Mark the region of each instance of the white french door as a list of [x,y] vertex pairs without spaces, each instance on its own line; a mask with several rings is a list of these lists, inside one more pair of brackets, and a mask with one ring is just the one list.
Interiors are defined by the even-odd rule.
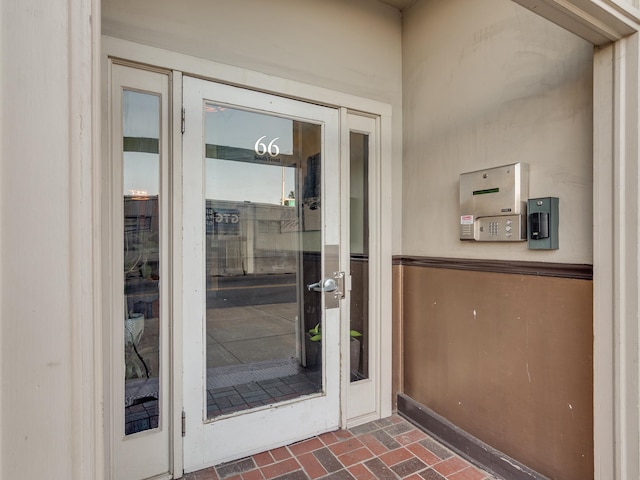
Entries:
[[184,468],[187,472],[293,442],[340,426],[340,305],[344,284],[340,266],[340,217],[339,110],[184,76],[183,81],[183,104],[184,110],[182,212],[183,352]]
[[109,478],[135,480],[169,478],[313,436],[322,432],[362,423],[389,414],[388,324],[383,322],[388,273],[381,220],[386,204],[381,203],[380,118],[189,77],[177,71],[138,67],[109,62],[109,112],[105,194],[104,214],[110,226],[103,261],[111,266],[105,288],[105,359],[107,367],[108,456]]

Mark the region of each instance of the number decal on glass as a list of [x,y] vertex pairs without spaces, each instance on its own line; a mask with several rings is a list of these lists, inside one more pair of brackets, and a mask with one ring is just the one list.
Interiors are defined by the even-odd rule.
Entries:
[[278,156],[280,152],[279,146],[275,143],[280,137],[277,137],[270,141],[267,146],[263,141],[266,137],[266,135],[261,137],[257,140],[255,144],[254,149],[257,155],[262,156],[266,154],[273,158]]

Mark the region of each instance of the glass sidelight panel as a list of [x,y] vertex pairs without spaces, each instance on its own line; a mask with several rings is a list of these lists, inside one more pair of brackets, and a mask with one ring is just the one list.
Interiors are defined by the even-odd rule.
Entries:
[[321,239],[320,157],[322,129],[320,125],[205,102],[205,226],[206,318],[207,418],[239,412],[322,391],[322,360],[321,293],[307,290],[306,285],[317,282],[321,275]]
[[125,434],[131,434],[158,427],[160,366],[160,293],[159,286],[161,267],[159,259],[160,245],[160,156],[159,152],[160,128],[160,97],[152,94],[124,90],[122,98],[123,152],[123,192],[124,304]]
[[352,288],[350,298],[350,369],[352,382],[368,378],[369,374],[369,237],[369,204],[368,181],[369,159],[369,138],[367,134],[351,132],[350,137],[350,271],[352,278]]

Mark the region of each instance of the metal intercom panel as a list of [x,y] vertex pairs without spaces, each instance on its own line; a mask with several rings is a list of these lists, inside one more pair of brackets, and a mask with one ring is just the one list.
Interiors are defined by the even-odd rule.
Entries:
[[528,179],[529,169],[527,164],[523,163],[513,164],[460,174],[460,240],[489,241],[523,241],[527,239],[526,230],[527,223],[526,212],[528,193]]

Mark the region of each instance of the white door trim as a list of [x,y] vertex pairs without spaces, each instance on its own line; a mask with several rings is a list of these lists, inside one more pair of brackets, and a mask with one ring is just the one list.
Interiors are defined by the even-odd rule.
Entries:
[[[342,112],[356,111],[377,117],[380,151],[379,176],[380,214],[378,255],[380,279],[378,304],[381,321],[380,329],[379,392],[379,418],[389,416],[392,412],[392,376],[391,365],[392,351],[391,294],[392,290],[391,277],[392,238],[391,233],[391,200],[392,192],[391,177],[392,127],[391,108],[390,104],[271,76],[147,46],[103,35],[102,40],[103,50],[102,63],[106,66],[108,57],[121,58],[134,63],[152,64],[161,69],[173,69],[172,82],[173,102],[171,116],[173,123],[172,166],[174,179],[172,196],[181,195],[180,177],[182,170],[182,138],[179,133],[182,102],[182,75],[187,72],[192,73],[196,72],[198,77],[259,90],[328,106],[340,107]],[[173,261],[179,271],[176,261],[180,262],[181,239],[176,238],[175,231],[182,231],[182,217],[179,206],[173,205]],[[182,437],[174,435],[172,464],[175,472],[183,472]],[[172,371],[174,383],[171,388],[174,398],[182,398],[182,371],[180,366],[174,364]],[[173,327],[175,358],[181,358],[183,332],[180,322],[174,322]],[[179,408],[175,408],[172,420],[174,431],[180,432],[182,421]],[[173,298],[171,308],[173,316],[183,311],[182,298]],[[180,289],[183,278],[178,274],[174,279],[174,292]],[[344,412],[345,400],[343,395],[341,402]],[[342,418],[342,427],[346,426],[346,418]]]
[[[109,272],[110,281],[104,281],[105,301],[103,312],[105,320],[103,328],[105,343],[105,370],[108,374],[105,386],[105,399],[109,422],[105,427],[110,437],[108,444],[110,449],[109,478],[122,478],[131,474],[134,478],[164,475],[167,479],[171,466],[170,444],[174,434],[171,413],[173,409],[170,372],[173,363],[168,332],[172,323],[169,311],[173,275],[169,266],[170,228],[168,224],[169,217],[170,188],[167,175],[170,164],[170,71],[154,71],[108,62],[108,105],[109,120],[105,125],[108,129],[109,144],[105,164],[105,214],[103,218],[108,226],[103,245],[105,272]],[[125,412],[124,405],[125,393],[124,358],[124,323],[116,321],[125,309],[126,295],[123,295],[124,281],[121,270],[123,261],[122,244],[123,221],[122,186],[124,154],[122,141],[123,133],[122,90],[138,91],[158,97],[159,113],[159,144],[158,167],[160,223],[160,267],[164,280],[160,282],[159,299],[160,322],[159,365],[160,371],[158,396],[160,422],[158,427],[130,435],[125,435]],[[138,460],[146,457],[146,461]]]
[[[386,117],[389,121],[392,113],[390,104],[320,87],[233,66],[218,63],[207,60],[132,42],[109,36],[103,34],[102,41],[104,54],[134,62],[178,71],[197,77],[252,89],[331,107],[343,107],[356,111],[365,112]],[[385,141],[390,141],[390,135]]]
[[[390,363],[384,355],[391,353],[391,323],[383,320],[392,316],[384,299],[384,289],[391,289],[391,263],[383,261],[391,252],[383,250],[391,244],[391,232],[389,228],[384,228],[385,222],[391,215],[391,202],[383,201],[384,178],[389,178],[391,171],[385,173],[380,141],[381,127],[380,117],[353,112],[343,109],[341,119],[343,159],[341,177],[345,183],[342,215],[345,226],[351,224],[350,213],[349,189],[350,181],[350,132],[356,132],[368,135],[370,145],[369,152],[368,201],[369,215],[369,316],[369,378],[351,383],[349,374],[343,377],[342,425],[350,427],[391,415],[390,403],[392,398],[391,383],[386,381],[391,375]],[[343,328],[341,334],[343,338],[349,338],[350,320],[350,294],[348,294],[344,312]],[[349,253],[350,243],[349,228],[344,228],[342,243],[347,246],[345,253]],[[349,344],[345,341],[342,350],[342,359],[349,359]],[[350,258],[348,254],[342,261],[342,265],[350,265]]]
[[[183,198],[182,183],[183,162],[182,121],[182,73],[174,71],[172,75],[172,111],[170,115],[172,119],[172,130],[171,139],[172,161],[170,166],[171,190],[171,198]],[[172,280],[172,296],[170,307],[172,319],[180,319],[183,311],[183,260],[182,256],[183,248],[182,240],[183,234],[182,202],[174,202],[171,206],[171,244],[172,248],[170,261],[174,274]],[[182,360],[183,330],[183,321],[173,321],[171,325],[173,358],[181,360],[172,362],[170,375],[172,380],[170,388],[173,399],[183,399],[183,364]],[[184,467],[183,438],[176,432],[181,432],[183,428],[182,412],[184,407],[175,400],[171,418],[173,435],[171,448],[172,456],[172,469],[175,478],[180,478]]]

